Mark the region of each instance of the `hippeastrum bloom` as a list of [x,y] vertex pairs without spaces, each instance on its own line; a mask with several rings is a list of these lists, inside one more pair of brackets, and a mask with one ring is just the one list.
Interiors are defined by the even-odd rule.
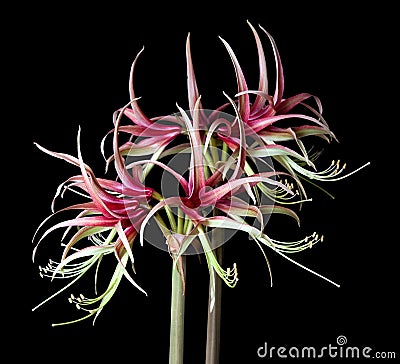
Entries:
[[[309,93],[301,93],[284,99],[284,77],[282,64],[278,49],[273,38],[263,27],[259,27],[267,36],[272,46],[275,59],[276,71],[276,81],[273,95],[269,95],[269,86],[265,56],[261,40],[255,28],[248,22],[255,38],[258,51],[259,75],[259,84],[257,90],[249,90],[242,70],[235,54],[230,46],[225,40],[221,39],[227,50],[233,63],[236,75],[238,88],[237,98],[238,108],[243,122],[249,127],[245,129],[251,137],[253,133],[264,142],[264,146],[249,147],[247,151],[249,156],[255,158],[269,156],[273,157],[296,181],[302,195],[307,196],[306,191],[300,180],[336,181],[345,178],[369,164],[368,163],[348,174],[343,176],[346,164],[341,165],[339,161],[333,161],[331,166],[321,171],[317,171],[313,161],[319,156],[320,152],[315,152],[310,156],[302,140],[306,137],[313,136],[319,137],[329,142],[336,138],[322,115],[322,105],[319,98]],[[294,120],[307,122],[306,124],[287,127],[278,126],[279,122]],[[295,141],[300,149],[300,153],[280,144],[287,141]],[[224,141],[234,147],[238,145],[237,140],[224,138]],[[317,109],[306,102],[313,99],[317,105]],[[293,111],[301,107],[311,115],[301,112]],[[250,94],[255,94],[254,103],[250,102]],[[311,170],[304,167],[309,166]]]
[[[193,236],[199,233],[199,225],[203,228],[215,226],[249,231],[248,223],[240,216],[252,216],[262,220],[263,214],[279,212],[298,218],[294,212],[281,206],[256,206],[257,188],[275,203],[301,203],[305,199],[295,200],[294,185],[286,180],[278,183],[271,179],[272,175],[256,174],[246,159],[262,161],[265,157],[287,158],[297,165],[312,164],[311,158],[288,148],[267,140],[264,134],[273,126],[261,119],[267,117],[274,121],[298,117],[314,122],[318,126],[311,125],[303,126],[295,139],[304,150],[300,138],[308,135],[333,136],[322,117],[312,106],[306,105],[318,118],[295,114],[282,115],[312,96],[304,94],[286,100],[282,99],[283,89],[283,76],[280,59],[273,38],[269,36],[273,44],[280,76],[275,97],[266,97],[267,85],[265,60],[260,39],[252,26],[256,39],[260,57],[260,89],[256,91],[257,97],[256,102],[250,106],[248,90],[239,64],[229,45],[223,41],[233,60],[238,78],[239,92],[237,106],[231,100],[207,116],[202,108],[191,56],[189,35],[186,43],[187,83],[189,114],[179,107],[180,116],[175,115],[149,118],[140,109],[133,86],[135,65],[143,50],[138,53],[131,67],[129,89],[132,101],[127,106],[116,111],[114,115],[114,128],[109,133],[128,133],[131,137],[127,143],[114,145],[123,156],[132,157],[152,156],[147,159],[131,163],[130,167],[144,166],[144,177],[148,174],[154,165],[158,165],[172,174],[179,182],[185,195],[165,198],[154,191],[153,197],[161,201],[151,210],[141,227],[141,240],[143,244],[143,232],[148,221],[154,216],[162,229],[171,252],[175,252],[177,247],[187,247],[195,242]],[[260,240],[277,251],[289,253],[301,251],[319,241],[320,237],[316,233],[296,242],[280,242],[265,236]],[[191,154],[191,165],[188,181],[160,161],[164,158],[188,150]],[[220,161],[210,161],[207,149],[210,143],[232,152],[230,160]],[[176,223],[171,212],[171,206],[177,207],[186,218],[185,226],[188,230],[185,238],[176,234]],[[229,104],[234,108],[239,127],[233,128],[227,121],[220,117],[220,112],[226,109]],[[225,216],[203,217],[198,210],[208,206],[214,207]],[[232,195],[244,190],[253,198],[254,206]],[[157,212],[165,208],[170,221],[171,229],[164,229],[165,225]],[[170,146],[179,134],[189,137],[190,143]],[[302,189],[299,194],[304,190],[296,174],[289,164],[282,163]],[[222,178],[231,167],[237,161],[233,175],[228,182]],[[123,115],[131,121],[131,125],[121,125]],[[260,139],[261,143],[247,144],[245,136],[256,141]],[[262,237],[264,232],[253,229],[251,234]],[[274,107],[266,105],[265,98],[271,101],[275,99]],[[275,190],[266,184],[267,181],[279,185]],[[207,252],[207,244],[203,240],[200,246]],[[104,138],[101,146],[104,154]],[[108,160],[108,165],[113,159],[113,155]],[[319,106],[319,99],[315,97]],[[316,175],[323,175],[325,171]],[[242,176],[243,170],[246,176]]]
[[[136,64],[144,49],[143,47],[133,61],[130,72],[129,87],[129,91],[131,102],[129,106],[115,111],[114,116],[114,125],[116,118],[116,114],[121,113],[131,122],[127,125],[119,125],[119,132],[130,134],[130,140],[119,146],[121,155],[139,157],[150,155],[152,160],[156,160],[165,156],[174,154],[184,149],[189,147],[189,144],[182,144],[178,146],[174,146],[168,151],[165,150],[176,138],[180,134],[186,135],[187,131],[184,121],[172,115],[158,116],[151,118],[147,117],[140,107],[134,88],[134,75]],[[201,129],[200,134],[218,118],[218,113],[228,106],[229,102],[216,109],[214,112],[207,116],[204,113],[198,90],[192,61],[190,45],[190,33],[187,38],[186,45],[187,77],[187,87],[189,112],[193,113],[196,102],[200,114],[198,122]],[[115,156],[105,157],[104,145],[106,137],[114,132],[115,128],[108,132],[101,142],[101,147],[102,153],[106,160],[108,166],[112,161]],[[145,172],[146,175],[151,168],[151,166]],[[158,122],[160,120],[164,121],[162,123]]]
[[[144,232],[149,221],[154,217],[164,236],[169,250],[180,264],[182,281],[184,276],[180,259],[189,247],[195,245],[195,240],[199,239],[199,246],[194,248],[204,252],[208,263],[211,280],[214,276],[213,271],[230,287],[236,286],[237,278],[236,264],[233,269],[224,270],[218,262],[213,251],[214,247],[206,233],[208,229],[228,229],[247,232],[257,243],[261,243],[276,251],[287,259],[294,261],[283,254],[298,252],[310,247],[324,239],[315,234],[294,242],[283,242],[272,239],[263,230],[263,217],[272,213],[281,213],[291,216],[299,222],[298,216],[291,210],[281,206],[259,204],[252,190],[255,186],[262,187],[262,191],[268,191],[268,196],[281,195],[294,195],[293,186],[276,181],[273,177],[280,175],[291,177],[287,173],[271,171],[271,172],[250,173],[250,168],[246,162],[246,153],[245,126],[238,113],[234,102],[228,98],[236,113],[236,117],[232,124],[238,128],[240,144],[228,158],[212,159],[213,150],[209,151],[211,134],[206,134],[200,127],[200,117],[206,113],[201,113],[199,97],[193,109],[191,118],[182,108],[178,107],[180,114],[174,116],[185,124],[190,143],[190,163],[188,180],[162,162],[155,160],[140,160],[127,165],[127,170],[141,166],[158,165],[173,175],[182,188],[183,194],[165,198],[157,192],[153,191],[153,198],[160,200],[151,209],[143,221],[140,231],[140,242],[144,244]],[[116,119],[114,132],[117,138],[121,119],[125,112],[123,108]],[[162,210],[166,211],[169,221],[169,228],[158,213]],[[228,121],[219,118],[217,123],[225,125],[226,129],[233,130]],[[248,221],[249,217],[258,219],[260,228],[256,228]],[[212,216],[205,216],[202,211],[211,209],[217,212]],[[176,223],[171,208],[178,208],[177,218],[181,223]],[[244,192],[254,203],[238,196]],[[227,170],[231,170],[231,176],[227,176]],[[247,175],[243,172],[247,167]],[[205,178],[207,170],[209,177]]]
[[[59,228],[67,228],[63,240],[74,226],[77,230],[65,245],[60,262],[51,261],[45,268],[40,267],[40,275],[56,279],[73,279],[68,285],[38,305],[35,309],[66,289],[78,280],[92,267],[96,265],[96,282],[98,268],[104,256],[113,253],[118,261],[108,287],[103,293],[93,298],[86,298],[81,295],[77,298],[71,297],[68,301],[75,303],[78,308],[88,311],[87,316],[71,322],[75,322],[94,315],[98,315],[114,294],[123,276],[127,278],[134,286],[144,293],[147,294],[133,279],[126,267],[129,259],[134,262],[132,250],[132,245],[141,224],[150,209],[148,203],[154,190],[142,185],[141,168],[133,168],[131,174],[127,172],[116,147],[115,164],[120,181],[96,178],[92,169],[83,162],[80,146],[80,128],[77,139],[78,149],[78,158],[65,154],[50,151],[37,144],[38,148],[49,155],[66,161],[80,168],[81,174],[72,177],[60,185],[53,201],[53,214],[40,225],[38,231],[53,215],[67,211],[80,211],[75,218],[58,223],[46,230],[38,241],[33,253],[34,259],[39,244],[47,235]],[[66,207],[54,213],[54,199],[68,190],[85,197],[88,201]],[[82,244],[85,238],[86,244]]]
[[[305,137],[316,136],[330,142],[334,137],[322,115],[321,101],[311,94],[303,93],[284,99],[284,80],[282,64],[276,44],[270,34],[261,28],[271,42],[276,64],[276,82],[274,94],[270,97],[265,56],[261,41],[254,27],[249,24],[254,35],[258,51],[260,78],[257,90],[250,90],[236,56],[227,42],[221,38],[232,60],[236,74],[238,89],[235,101],[226,95],[229,101],[209,113],[202,106],[192,62],[189,35],[186,42],[188,113],[178,106],[179,112],[173,115],[148,118],[141,109],[133,87],[135,66],[143,49],[138,53],[131,67],[129,85],[130,103],[115,111],[113,118],[114,127],[100,143],[103,156],[105,138],[109,135],[113,137],[113,154],[106,159],[108,168],[112,163],[117,174],[117,180],[97,178],[91,168],[83,162],[80,145],[80,129],[77,136],[78,157],[50,151],[38,145],[39,150],[79,167],[81,173],[70,178],[59,186],[54,199],[69,190],[86,198],[85,202],[69,206],[55,212],[40,225],[38,231],[53,216],[62,212],[79,211],[74,218],[55,224],[43,233],[34,250],[34,257],[40,243],[54,230],[66,228],[63,238],[72,235],[66,243],[59,263],[51,260],[47,266],[40,269],[40,274],[54,279],[72,279],[66,286],[38,305],[35,309],[69,287],[95,266],[96,282],[98,269],[104,256],[112,254],[118,259],[107,289],[93,298],[71,296],[69,301],[88,313],[73,323],[99,314],[112,297],[124,275],[139,291],[145,292],[133,279],[127,268],[130,259],[134,270],[133,243],[138,234],[142,246],[152,218],[161,232],[173,261],[173,288],[178,280],[185,286],[184,257],[191,248],[205,254],[210,274],[210,309],[214,304],[216,274],[230,287],[234,287],[238,280],[237,267],[223,269],[213,249],[221,243],[213,241],[209,234],[222,229],[245,232],[258,244],[269,266],[263,245],[273,250],[286,259],[333,284],[337,284],[293,260],[289,255],[312,247],[324,238],[315,233],[297,241],[285,242],[271,238],[265,230],[265,220],[272,213],[285,214],[299,222],[299,218],[294,211],[281,205],[300,203],[307,200],[306,191],[300,180],[336,181],[358,171],[343,175],[344,165],[334,161],[326,170],[317,171],[314,162],[319,152],[311,154],[302,142]],[[174,178],[179,187],[174,195],[164,196],[154,187],[148,187],[145,183],[154,166],[160,167]],[[167,161],[181,153],[189,154],[190,160],[185,174],[172,168]],[[303,121],[306,125],[278,126],[282,121]],[[223,113],[230,106],[234,111],[233,120],[228,120]],[[289,141],[297,143],[298,151],[281,144]],[[275,170],[270,161],[271,156],[282,170]],[[128,135],[129,140],[120,144],[120,134]],[[270,167],[267,171],[257,171],[258,164]],[[316,108],[308,104],[310,100],[315,100]],[[123,117],[131,122],[126,125],[122,124]],[[182,316],[177,308],[175,319]],[[250,95],[255,95],[255,100],[250,103]],[[182,327],[175,323],[174,327],[179,331]],[[304,112],[293,111],[302,107]],[[137,159],[129,162],[130,156]]]

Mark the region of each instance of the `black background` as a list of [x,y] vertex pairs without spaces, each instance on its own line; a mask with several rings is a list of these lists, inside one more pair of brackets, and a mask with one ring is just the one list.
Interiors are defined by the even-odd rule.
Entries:
[[[32,140],[52,150],[76,155],[76,137],[78,126],[82,126],[82,151],[85,161],[101,176],[104,167],[99,147],[100,140],[112,126],[112,112],[129,101],[128,84],[130,64],[143,45],[145,50],[138,64],[135,84],[144,111],[151,117],[176,111],[175,102],[186,108],[186,83],[185,42],[187,33],[191,32],[193,60],[203,105],[212,109],[223,102],[222,90],[233,96],[236,90],[233,66],[218,36],[227,40],[235,51],[250,85],[254,88],[258,85],[257,51],[246,19],[267,29],[277,42],[284,66],[287,97],[300,92],[309,92],[322,98],[325,117],[340,141],[325,148],[326,160],[341,159],[352,170],[369,161],[371,165],[350,178],[324,186],[337,197],[333,200],[316,190],[310,190],[314,200],[299,213],[303,223],[300,229],[289,219],[271,221],[268,227],[271,236],[280,239],[303,236],[315,230],[326,235],[324,243],[294,257],[300,262],[341,284],[341,288],[337,288],[284,260],[272,252],[268,254],[273,269],[274,287],[270,289],[265,263],[256,245],[240,234],[225,246],[226,264],[238,263],[240,281],[235,289],[223,288],[221,363],[259,363],[255,350],[266,341],[273,346],[335,345],[337,335],[345,335],[350,345],[369,346],[375,350],[399,352],[398,337],[397,259],[393,252],[398,241],[393,231],[396,214],[387,209],[397,186],[384,160],[391,161],[395,145],[389,142],[393,121],[384,114],[391,107],[383,81],[388,80],[386,59],[390,62],[390,20],[377,27],[387,13],[367,8],[350,10],[342,6],[305,7],[273,6],[265,2],[218,10],[198,4],[186,9],[159,5],[100,8],[85,13],[82,9],[49,9],[34,21],[27,40],[34,47],[30,57],[33,71],[29,86],[37,100],[33,109]],[[70,320],[78,314],[62,295],[31,314],[29,340],[34,343],[33,357],[43,359],[49,350],[58,350],[61,356],[74,360],[78,358],[101,358],[106,351],[129,363],[164,363],[168,361],[170,269],[171,260],[167,254],[149,245],[134,247],[138,283],[150,293],[148,299],[124,281],[95,324],[90,320],[64,327],[52,328],[50,323]],[[205,262],[191,256],[187,264],[185,363],[203,363],[205,351],[208,272]],[[50,212],[50,202],[58,184],[79,170],[32,147],[31,162],[36,170],[31,180],[32,235],[38,225]],[[31,276],[31,304],[27,311],[54,291],[57,285],[40,279],[35,264]],[[38,263],[44,263],[58,248],[59,235],[55,233],[44,242],[38,256]],[[82,290],[88,295],[92,292],[91,280]],[[263,38],[267,56],[272,58],[267,41]],[[79,294],[81,290],[75,287],[69,293]]]

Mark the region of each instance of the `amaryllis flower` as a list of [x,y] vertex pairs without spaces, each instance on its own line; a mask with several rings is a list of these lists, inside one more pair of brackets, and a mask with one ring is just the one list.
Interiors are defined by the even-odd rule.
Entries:
[[64,246],[60,262],[50,261],[46,267],[40,268],[41,276],[45,276],[55,279],[73,279],[68,285],[38,305],[35,309],[74,283],[86,273],[91,267],[96,266],[96,282],[98,267],[104,255],[113,254],[117,260],[115,271],[105,292],[93,298],[86,298],[81,295],[76,298],[72,295],[69,301],[75,303],[78,308],[88,311],[87,315],[76,321],[98,314],[111,298],[124,275],[134,286],[144,293],[146,293],[133,279],[126,267],[129,259],[134,263],[132,246],[141,224],[149,210],[148,202],[153,192],[152,188],[146,187],[141,182],[141,168],[133,168],[131,174],[127,173],[116,147],[115,164],[120,181],[97,178],[91,168],[83,162],[80,147],[80,128],[77,140],[78,146],[78,158],[65,154],[50,151],[36,144],[40,150],[52,156],[66,161],[80,168],[81,174],[70,178],[59,186],[55,198],[60,194],[68,190],[84,196],[88,201],[66,207],[56,212],[43,222],[39,229],[53,216],[61,212],[72,211],[80,211],[75,218],[58,223],[45,231],[34,249],[33,258],[39,245],[46,236],[55,230],[61,228],[67,228],[64,237],[74,228],[78,229]]
[[[205,231],[209,229],[228,229],[246,232],[255,240],[271,248],[290,260],[284,253],[292,253],[301,251],[312,246],[323,238],[315,234],[294,242],[280,242],[269,237],[263,230],[263,222],[264,216],[274,213],[283,213],[299,221],[297,215],[290,209],[280,206],[258,204],[251,188],[263,185],[263,191],[269,191],[269,195],[295,195],[290,185],[277,181],[274,177],[279,176],[291,177],[286,173],[273,171],[256,173],[247,176],[244,172],[246,161],[246,153],[245,126],[238,113],[234,102],[228,98],[236,113],[236,117],[233,123],[239,130],[240,147],[236,149],[229,160],[211,160],[205,157],[208,152],[209,138],[202,138],[200,123],[200,97],[194,106],[191,118],[182,108],[178,107],[180,114],[175,116],[185,124],[190,143],[190,158],[189,175],[187,179],[159,160],[140,160],[127,165],[126,170],[140,166],[157,165],[173,175],[181,187],[183,194],[169,197],[165,197],[153,190],[153,197],[159,201],[151,209],[143,221],[140,231],[140,242],[144,244],[144,233],[148,222],[154,217],[165,237],[169,250],[179,261],[182,254],[198,239],[200,247],[206,257],[209,266],[211,280],[215,271],[226,284],[232,287],[236,284],[237,276],[236,264],[233,269],[224,270],[218,262],[213,251],[214,247]],[[114,134],[117,139],[121,119],[124,114],[124,107],[116,118]],[[210,216],[201,213],[208,208],[216,209],[217,214]],[[169,224],[165,223],[159,214],[160,210],[166,210]],[[249,217],[257,219],[260,227],[255,227],[245,219]],[[171,208],[177,208],[178,212],[174,218]],[[242,193],[248,194],[249,199],[238,197]],[[231,170],[231,175],[227,177],[227,170]],[[228,123],[225,119],[225,127],[230,128]],[[207,169],[211,175],[206,178]],[[177,224],[175,217],[182,222]],[[181,269],[182,279],[184,275]],[[222,120],[218,119],[221,124]]]
[[[180,119],[172,115],[157,116],[150,118],[141,110],[139,103],[139,99],[136,95],[134,87],[134,75],[137,62],[144,49],[143,47],[133,61],[130,72],[129,86],[130,102],[129,107],[119,109],[114,112],[114,122],[117,114],[122,111],[123,115],[131,122],[127,125],[119,125],[119,132],[130,135],[130,140],[119,146],[120,152],[122,156],[130,155],[128,156],[141,157],[150,155],[152,160],[156,160],[163,156],[174,154],[183,148],[188,147],[188,144],[176,145],[168,152],[164,152],[167,147],[175,140],[178,135],[187,133],[185,123]],[[193,113],[196,102],[199,115],[198,122],[201,129],[200,134],[217,118],[218,112],[229,106],[229,102],[216,109],[214,113],[206,116],[201,103],[196,81],[191,55],[190,42],[190,33],[187,38],[186,45],[187,77],[187,88],[189,113]],[[103,139],[101,143],[101,147],[102,153],[106,160],[108,165],[112,162],[114,155],[106,158],[104,149],[107,136],[113,133],[115,129],[111,129]],[[148,173],[151,166],[144,172]],[[164,121],[161,123],[157,122],[160,120]]]
[[[56,214],[79,211],[75,217],[58,223],[47,229],[38,240],[33,255],[35,257],[39,244],[56,229],[66,228],[62,241],[70,234],[69,240],[63,244],[64,248],[59,262],[50,260],[48,266],[40,268],[40,275],[55,279],[71,279],[67,285],[34,308],[35,309],[65,290],[93,268],[97,279],[98,268],[104,256],[112,254],[117,259],[107,289],[91,298],[82,295],[70,296],[69,301],[85,312],[84,316],[66,323],[76,322],[99,314],[115,293],[123,277],[127,278],[136,288],[145,293],[129,273],[129,260],[134,271],[133,245],[136,237],[143,246],[147,229],[153,221],[162,234],[162,239],[173,260],[172,294],[171,333],[176,329],[177,335],[171,334],[171,358],[180,356],[182,333],[182,299],[181,288],[185,286],[184,256],[191,249],[205,254],[210,274],[210,310],[214,307],[216,275],[233,288],[238,280],[237,267],[223,269],[214,249],[224,242],[209,237],[217,230],[244,231],[260,248],[269,267],[269,262],[262,246],[267,247],[293,263],[337,286],[336,283],[293,260],[289,255],[312,247],[325,238],[315,232],[299,240],[286,242],[272,238],[264,223],[270,214],[277,213],[287,215],[299,223],[299,216],[286,204],[299,204],[308,200],[302,180],[335,181],[346,177],[366,166],[344,175],[345,166],[335,161],[325,170],[318,171],[314,163],[320,151],[312,152],[303,144],[306,137],[316,136],[330,142],[335,136],[322,116],[322,108],[320,99],[306,92],[285,98],[283,68],[277,47],[271,35],[261,28],[271,43],[276,63],[276,80],[274,93],[270,96],[265,56],[261,40],[255,28],[249,23],[257,44],[260,75],[258,88],[254,90],[248,88],[244,75],[236,56],[229,44],[221,38],[232,60],[236,74],[238,89],[235,101],[226,94],[227,102],[211,111],[203,108],[192,61],[189,35],[186,44],[188,112],[177,105],[178,113],[150,118],[141,110],[134,88],[134,74],[136,63],[143,50],[138,53],[131,67],[129,85],[130,101],[113,114],[113,127],[100,144],[108,167],[114,165],[117,176],[115,180],[96,177],[92,169],[83,162],[80,145],[80,129],[77,136],[78,157],[51,151],[37,145],[45,153],[79,167],[81,173],[70,178],[59,186],[55,198],[70,190],[86,198],[84,202],[66,207],[54,213],[39,226],[39,230]],[[173,195],[165,195],[155,187],[145,186],[155,165],[174,178],[178,187]],[[186,171],[177,171],[166,162],[181,153],[191,156]],[[105,157],[105,141],[107,136],[113,137],[113,154]],[[232,119],[227,118],[225,112],[230,107],[233,111]],[[268,166],[268,170],[257,170],[258,164]],[[293,148],[284,143],[296,142],[297,147]],[[289,122],[293,122],[293,126],[284,126]],[[129,139],[122,141],[121,134]],[[278,163],[274,166],[270,158]]]
[[[335,181],[342,179],[356,172],[367,164],[346,175],[342,175],[347,164],[340,165],[340,161],[334,161],[331,166],[319,172],[313,162],[321,152],[316,152],[310,155],[311,147],[308,151],[302,140],[306,137],[317,136],[329,142],[336,138],[322,115],[322,105],[319,98],[309,93],[301,93],[284,99],[284,77],[282,64],[278,49],[273,38],[263,27],[259,27],[267,36],[272,46],[275,59],[276,71],[276,79],[274,93],[270,96],[265,55],[260,37],[254,27],[248,22],[255,38],[258,51],[259,75],[259,84],[257,90],[249,89],[241,67],[234,52],[228,43],[221,38],[231,58],[236,74],[238,88],[237,99],[238,108],[243,121],[247,126],[246,131],[249,135],[256,134],[265,144],[256,148],[247,148],[248,155],[255,158],[269,156],[273,157],[284,169],[294,177],[302,194],[306,197],[306,191],[301,182],[300,178],[304,180]],[[281,144],[287,141],[295,141],[299,148],[299,152]],[[238,141],[232,138],[225,138],[224,141],[234,147],[238,145]],[[278,126],[283,122],[295,122],[294,126]],[[316,108],[305,102],[314,100]],[[250,102],[250,94],[256,95],[254,101]],[[294,111],[303,107],[304,112]],[[299,125],[299,121],[305,123]]]

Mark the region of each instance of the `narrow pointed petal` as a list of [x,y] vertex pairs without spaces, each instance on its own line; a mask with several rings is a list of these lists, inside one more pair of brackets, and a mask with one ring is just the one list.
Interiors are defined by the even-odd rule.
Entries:
[[[270,178],[278,174],[277,172],[266,172],[260,174],[242,178],[233,181],[229,181],[218,187],[210,191],[201,194],[200,198],[203,205],[211,205],[215,204],[218,200],[222,198],[236,189],[243,186],[245,184],[255,185],[261,182],[273,185],[277,185],[289,193],[293,195],[293,192],[280,182],[276,181]],[[278,173],[281,175],[285,175],[286,173]]]
[[117,173],[123,184],[126,187],[127,191],[139,197],[146,197],[150,196],[153,192],[151,188],[142,185],[137,183],[128,172],[125,166],[124,161],[119,150],[118,133],[120,123],[123,112],[129,105],[131,103],[127,103],[119,114],[115,122],[114,139],[113,143],[114,145],[114,154],[115,166]]
[[151,164],[156,165],[171,173],[171,175],[175,177],[178,182],[180,183],[186,194],[189,194],[189,187],[188,183],[185,178],[171,168],[167,165],[161,162],[153,160],[140,160],[142,161],[133,162],[127,165],[126,169],[130,169],[140,165]]
[[290,114],[286,115],[283,115],[271,116],[263,118],[250,122],[249,121],[249,126],[256,132],[258,132],[273,124],[278,121],[293,118],[297,118],[307,120],[312,122],[324,128],[328,131],[329,131],[324,123],[317,119],[313,117],[302,114]]
[[298,215],[292,210],[288,208],[276,205],[262,205],[264,206],[259,206],[260,211],[264,214],[268,215],[274,213],[283,214],[291,217],[296,220],[297,223],[300,227],[300,219]]
[[[187,84],[188,98],[189,108],[192,113],[195,108],[196,103],[200,96],[199,94],[193,66],[191,53],[190,42],[190,32],[187,37],[186,48],[187,71]],[[201,103],[197,106],[202,109]]]
[[[230,56],[235,69],[238,87],[238,93],[249,90],[248,89],[244,75],[239,63],[232,49],[228,43],[224,39],[220,37],[220,38],[227,50]],[[248,94],[242,94],[239,98],[239,112],[244,122],[245,122],[249,119],[250,111],[250,105],[249,98]]]
[[[267,69],[264,51],[262,45],[261,41],[256,30],[248,20],[247,22],[251,29],[254,35],[257,46],[258,53],[259,69],[259,83],[258,90],[268,95],[268,82]],[[261,96],[262,95],[257,95],[257,96],[251,108],[251,112],[256,112],[263,108],[265,104],[266,99]]]
[[126,260],[122,259],[129,253],[125,252],[121,256],[120,252],[121,252],[123,247],[124,247],[121,241],[118,243],[120,243],[117,250],[117,243],[114,250],[115,251],[115,255],[119,263],[118,266],[121,270],[126,279],[136,288],[147,296],[148,296],[147,292],[142,288],[138,285],[129,273],[126,268]]
[[302,161],[303,161],[307,162],[306,158],[298,153],[287,147],[282,146],[282,145],[275,144],[273,145],[267,145],[260,147],[259,147],[252,149],[248,149],[247,153],[251,156],[257,158],[262,158],[274,156],[279,155],[286,155],[294,157]]
[[130,98],[132,103],[131,104],[132,109],[135,120],[135,122],[139,125],[145,126],[146,127],[151,125],[152,121],[144,115],[137,102],[138,98],[136,97],[133,85],[134,83],[134,71],[136,64],[137,60],[145,48],[143,47],[134,60],[131,67],[129,85]]
[[238,158],[238,162],[232,175],[230,179],[231,181],[238,178],[242,175],[246,159],[246,138],[244,127],[244,123],[235,104],[231,98],[225,93],[224,94],[228,99],[235,111],[236,116],[237,124],[239,128],[239,143]]
[[88,192],[92,198],[93,201],[102,213],[106,216],[111,216],[117,218],[120,217],[109,209],[101,198],[100,194],[105,193],[96,182],[96,178],[92,174],[90,181],[88,176],[87,171],[83,162],[80,145],[80,138],[81,128],[79,127],[77,138],[78,160],[82,175]]
[[81,240],[86,237],[102,232],[109,230],[111,228],[105,227],[92,227],[86,226],[84,227],[79,229],[66,245],[63,252],[61,260],[65,260],[69,252],[74,245]]
[[[197,195],[200,190],[205,186],[204,165],[203,155],[202,148],[202,144],[199,133],[198,112],[195,112],[193,116],[193,125],[186,113],[178,104],[177,106],[185,123],[188,132],[192,151],[191,156],[189,176],[189,184],[190,198]],[[195,109],[196,111],[200,100],[198,98]]]
[[263,214],[259,207],[252,205],[248,204],[247,202],[242,200],[234,197],[230,200],[226,200],[217,202],[215,206],[222,211],[229,215],[249,216],[256,217],[259,222],[263,227]]
[[134,263],[134,259],[131,246],[123,229],[120,220],[115,226],[115,228],[122,243],[130,258],[132,263]]
[[231,229],[248,233],[258,237],[262,235],[262,232],[258,229],[245,223],[242,223],[227,217],[217,216],[206,219],[202,222],[203,225],[216,228]]
[[84,248],[72,254],[65,259],[60,262],[60,263],[54,271],[53,274],[53,279],[59,271],[66,265],[77,259],[83,258],[84,257],[98,255],[110,252],[114,250],[114,246],[110,245],[108,246],[92,246]]
[[269,39],[273,48],[274,56],[275,56],[276,70],[276,84],[274,98],[275,105],[280,103],[282,99],[284,91],[284,80],[283,69],[281,59],[275,42],[273,38],[264,28],[260,26],[260,29],[265,32]]
[[296,106],[300,104],[304,101],[314,96],[308,93],[301,93],[284,100],[283,100],[276,106],[276,110],[278,114],[285,114],[289,112]]

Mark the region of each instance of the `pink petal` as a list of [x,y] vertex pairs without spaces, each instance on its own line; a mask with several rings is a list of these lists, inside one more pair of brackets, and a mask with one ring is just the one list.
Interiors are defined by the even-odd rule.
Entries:
[[189,175],[189,191],[190,197],[197,196],[199,191],[205,186],[204,168],[204,164],[202,148],[202,143],[199,132],[199,111],[198,107],[199,105],[200,99],[198,99],[195,106],[193,117],[193,125],[185,111],[177,105],[182,117],[185,122],[187,130],[189,135],[192,153],[191,152],[191,157]]
[[[268,80],[266,63],[265,56],[262,45],[261,41],[254,27],[247,20],[247,22],[251,29],[254,35],[256,41],[258,53],[259,67],[259,83],[258,90],[268,95]],[[252,113],[258,111],[264,107],[266,99],[258,94],[251,108]]]
[[276,110],[278,114],[285,114],[292,110],[293,108],[301,103],[305,100],[311,97],[313,97],[314,96],[308,93],[301,93],[299,94],[291,97],[287,99],[283,100],[277,105],[276,106]]
[[[188,99],[189,107],[191,112],[193,112],[195,108],[196,103],[200,96],[198,90],[194,71],[191,54],[190,43],[190,32],[187,37],[186,48],[187,70],[187,81]],[[201,104],[200,102],[198,106],[201,110],[202,108]]]
[[265,32],[269,39],[272,45],[275,58],[276,68],[276,86],[275,90],[274,99],[275,105],[280,103],[282,99],[284,90],[284,80],[283,69],[281,59],[275,42],[273,38],[264,28],[260,26],[261,29]]
[[132,115],[134,119],[136,124],[146,127],[152,125],[152,121],[144,115],[139,106],[137,102],[137,98],[136,98],[133,85],[134,81],[134,69],[137,61],[140,55],[143,51],[144,47],[142,49],[137,55],[132,64],[131,68],[129,84],[129,89],[132,108]]
[[[248,90],[247,86],[242,70],[236,57],[232,49],[228,43],[224,39],[220,37],[221,40],[225,46],[230,56],[235,69],[238,87],[238,93]],[[250,111],[250,105],[249,98],[248,94],[242,94],[239,98],[239,111],[242,118],[245,123],[249,119]]]

